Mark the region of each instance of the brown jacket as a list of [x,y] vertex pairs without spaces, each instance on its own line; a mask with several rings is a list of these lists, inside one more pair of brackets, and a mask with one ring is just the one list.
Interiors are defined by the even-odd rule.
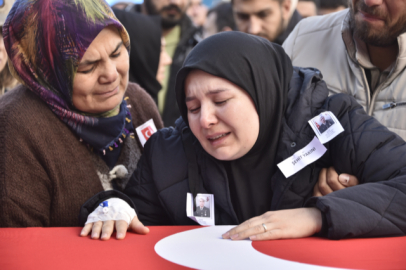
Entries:
[[[85,144],[80,142],[78,137],[52,112],[48,106],[33,93],[23,86],[20,86],[0,98],[0,227],[63,226],[78,226],[78,215],[80,207],[85,201],[103,189],[100,178],[100,172],[108,172],[108,168],[101,158],[91,152]],[[135,128],[152,118],[158,130],[162,128],[163,124],[155,104],[148,94],[138,85],[130,83],[125,96],[130,98],[126,102],[131,105],[131,112]],[[124,146],[120,157],[117,163],[129,163],[124,152],[127,147],[132,150],[126,155],[131,157],[132,173],[143,149],[136,135],[134,140],[128,136],[124,142]]]

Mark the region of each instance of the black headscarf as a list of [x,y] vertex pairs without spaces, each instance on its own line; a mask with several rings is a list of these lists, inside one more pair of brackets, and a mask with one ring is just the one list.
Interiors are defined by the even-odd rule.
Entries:
[[155,101],[157,101],[157,95],[161,88],[160,83],[156,80],[156,76],[158,69],[161,47],[161,33],[160,18],[157,16],[147,16],[140,13],[123,11],[124,10],[113,9],[114,12],[119,21],[124,25],[130,37],[131,50],[130,57],[130,63],[129,80],[137,83],[148,92]]
[[233,205],[240,222],[269,211],[272,197],[271,184],[271,177],[276,170],[275,158],[282,121],[286,105],[289,84],[293,71],[290,59],[279,45],[273,44],[263,38],[239,32],[224,32],[212,36],[199,43],[191,52],[186,59],[182,68],[177,75],[176,87],[177,101],[183,119],[188,125],[187,112],[185,100],[184,83],[189,72],[194,69],[199,69],[215,76],[223,78],[239,86],[249,94],[253,101],[259,116],[260,126],[258,138],[252,149],[245,155],[237,160],[229,161],[217,161],[226,167]]

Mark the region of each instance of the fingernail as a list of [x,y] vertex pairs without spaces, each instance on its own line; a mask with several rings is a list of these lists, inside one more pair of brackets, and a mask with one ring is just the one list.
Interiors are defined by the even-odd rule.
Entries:
[[123,233],[117,233],[117,238],[123,238],[124,234],[123,236]]
[[102,234],[101,238],[107,238],[109,236],[106,234]]
[[258,236],[254,235],[250,237],[250,240],[256,240],[258,238],[256,237]]
[[238,238],[239,235],[237,234],[233,235],[232,234],[231,239],[235,240],[234,239]]
[[92,238],[97,238],[97,234],[95,233],[96,234],[92,234]]
[[231,237],[230,236],[229,232],[226,233],[222,235],[223,239],[227,239]]
[[341,178],[343,179],[342,184],[348,184],[348,183],[350,179],[350,177],[345,175]]

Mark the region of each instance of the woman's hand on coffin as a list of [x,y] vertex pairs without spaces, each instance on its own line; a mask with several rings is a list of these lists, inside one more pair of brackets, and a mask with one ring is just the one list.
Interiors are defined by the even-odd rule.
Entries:
[[252,240],[271,240],[308,237],[320,231],[322,224],[322,218],[320,210],[316,208],[299,208],[295,209],[274,211],[270,211],[260,216],[248,220],[227,232],[222,236],[224,239],[239,240],[247,239],[248,238]]
[[142,224],[138,219],[135,211],[128,203],[121,199],[115,198],[110,198],[102,203],[88,216],[86,224],[81,232],[81,236],[87,236],[91,231],[91,238],[96,239],[109,240],[115,228],[117,233],[116,236],[117,239],[124,239],[128,228],[129,228],[136,233],[143,234],[147,234],[150,230]]
[[149,234],[149,228],[145,227],[138,219],[137,217],[134,217],[130,224],[123,220],[118,220],[98,221],[93,223],[89,223],[84,226],[80,235],[83,236],[87,236],[91,231],[91,238],[94,239],[109,240],[114,230],[116,230],[116,239],[124,239],[126,235],[127,230],[129,229],[134,232],[140,234]]

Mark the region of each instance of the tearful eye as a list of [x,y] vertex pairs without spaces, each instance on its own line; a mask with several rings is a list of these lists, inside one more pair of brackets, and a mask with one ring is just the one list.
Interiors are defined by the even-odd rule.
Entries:
[[191,113],[197,113],[198,111],[199,109],[200,111],[200,107],[196,107],[198,108],[190,108],[189,111]]
[[228,100],[225,100],[221,101],[215,102],[216,105],[221,105],[225,104]]
[[87,74],[93,71],[94,70],[94,66],[91,68],[86,70],[82,70],[78,71],[80,70],[77,71],[78,73]]

